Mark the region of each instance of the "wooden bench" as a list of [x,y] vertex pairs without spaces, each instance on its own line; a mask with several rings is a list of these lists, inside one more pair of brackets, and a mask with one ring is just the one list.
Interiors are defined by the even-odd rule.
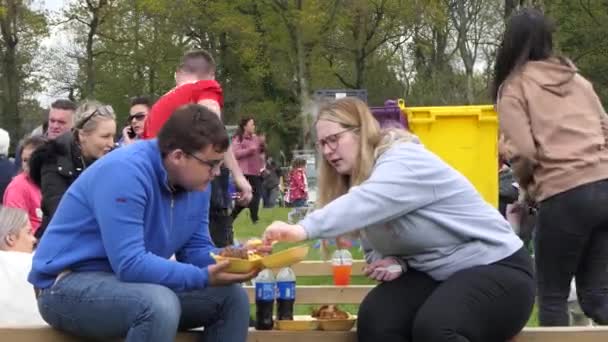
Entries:
[[[608,327],[560,327],[558,328],[526,328],[512,341],[517,342],[603,342],[608,341]],[[358,304],[373,287],[373,285],[354,285],[337,287],[330,285],[311,285],[307,286],[298,286],[296,304],[324,304],[333,303]],[[258,331],[250,329],[247,342],[356,342],[356,331],[340,332],[328,332],[318,331],[300,332],[278,331]],[[0,335],[3,341],[34,342],[42,341],[47,342],[81,342],[81,339],[62,333],[49,327],[0,327]],[[293,266],[296,276],[326,276],[331,275],[331,267],[329,263],[318,261],[306,261]],[[194,330],[179,334],[175,341],[182,342],[196,342],[201,331]],[[361,275],[365,262],[356,260],[353,266],[353,275]],[[252,286],[245,286],[248,293],[250,303],[255,303],[255,296]]]

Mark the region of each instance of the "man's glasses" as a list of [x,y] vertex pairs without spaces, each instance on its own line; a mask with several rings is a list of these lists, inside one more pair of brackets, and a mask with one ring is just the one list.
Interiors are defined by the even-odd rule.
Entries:
[[113,110],[111,106],[106,105],[97,108],[76,126],[80,129],[83,129],[86,124],[86,123],[90,121],[95,115],[106,116],[112,116],[113,114]]
[[191,153],[186,152],[186,154],[187,154],[196,160],[203,165],[209,166],[212,169],[210,170],[219,169],[223,162],[223,159],[211,160],[205,160],[198,157]]
[[133,114],[128,116],[127,122],[128,120],[129,124],[134,119],[137,121],[143,121],[146,117],[146,113],[142,112],[140,112]]
[[339,145],[339,141],[342,135],[347,132],[358,130],[358,127],[352,127],[331,135],[329,135],[323,139],[319,139],[315,144],[316,149],[320,152],[322,153],[324,149],[325,146],[329,146],[330,150],[335,151]]

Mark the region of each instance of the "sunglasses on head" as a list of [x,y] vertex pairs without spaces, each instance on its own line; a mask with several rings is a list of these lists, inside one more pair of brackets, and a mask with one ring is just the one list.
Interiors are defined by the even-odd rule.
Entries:
[[139,112],[128,116],[128,122],[130,122],[134,119],[138,120],[136,121],[141,121],[145,119],[146,115],[146,114],[142,112]]
[[105,105],[107,106],[101,106],[96,109],[83,120],[78,124],[78,128],[82,129],[86,124],[89,121],[96,115],[107,116],[112,116],[113,114],[113,109],[109,106]]

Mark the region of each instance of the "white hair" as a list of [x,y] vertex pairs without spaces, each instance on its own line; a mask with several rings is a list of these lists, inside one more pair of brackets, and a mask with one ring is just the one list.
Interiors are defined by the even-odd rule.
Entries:
[[5,130],[1,128],[0,129],[0,155],[8,156],[8,154],[10,143],[10,137],[9,133]]
[[0,206],[0,250],[7,250],[6,237],[12,234],[18,234],[23,227],[28,224],[29,220],[27,213],[21,209],[5,207],[6,206]]

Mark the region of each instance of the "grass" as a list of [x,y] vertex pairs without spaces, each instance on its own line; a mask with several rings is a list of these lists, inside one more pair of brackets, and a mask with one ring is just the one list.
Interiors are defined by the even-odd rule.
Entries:
[[[245,240],[249,238],[262,236],[264,229],[274,221],[286,221],[288,213],[291,209],[289,208],[274,208],[270,209],[260,209],[259,220],[254,226],[251,222],[248,210],[243,210],[237,219],[234,223],[234,229],[236,240]],[[322,276],[320,277],[297,277],[297,284],[302,285],[329,285],[333,283],[331,276]],[[296,305],[295,314],[299,315],[310,314],[313,305]],[[362,276],[354,276],[351,280],[351,284],[374,284],[374,281]],[[312,248],[307,257],[307,260],[322,260],[323,258],[319,249]],[[537,310],[536,305],[526,326],[538,326]],[[345,310],[351,313],[356,314],[358,310],[358,305],[339,305]],[[363,259],[363,254],[357,247],[350,250],[354,259]],[[287,248],[294,244],[279,243],[275,246],[279,250]],[[251,312],[255,314],[255,309],[253,306]],[[312,241],[308,244],[313,244],[316,242]]]

